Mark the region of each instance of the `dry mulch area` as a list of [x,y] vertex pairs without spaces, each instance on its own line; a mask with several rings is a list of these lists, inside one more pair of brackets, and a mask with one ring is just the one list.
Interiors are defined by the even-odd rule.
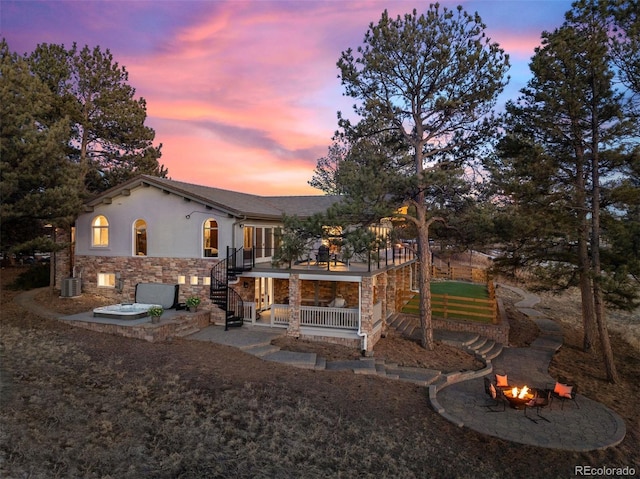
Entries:
[[[553,360],[552,374],[562,373],[580,382],[581,392],[610,406],[625,418],[629,433],[621,445],[606,450],[583,453],[564,452],[514,444],[454,426],[429,408],[424,387],[387,379],[341,372],[299,370],[283,365],[266,362],[231,347],[185,340],[154,344],[86,331],[28,313],[13,302],[16,292],[1,290],[0,347],[0,477],[167,478],[233,477],[238,478],[337,478],[510,477],[544,471],[544,477],[572,477],[575,465],[637,467],[640,462],[638,380],[640,373],[640,354],[618,332],[611,333],[622,382],[614,387],[605,383],[597,357],[586,356],[576,347],[579,331],[573,324],[562,322],[567,344]],[[87,304],[100,298],[64,300],[41,293],[36,300],[65,314],[88,309]],[[513,341],[526,343],[532,339],[527,318],[510,318]],[[401,342],[385,354],[399,354],[407,345]],[[406,361],[432,361],[408,352]],[[2,270],[4,284],[14,272]],[[340,358],[343,353],[331,347],[331,353]],[[575,308],[572,297],[565,299]]]

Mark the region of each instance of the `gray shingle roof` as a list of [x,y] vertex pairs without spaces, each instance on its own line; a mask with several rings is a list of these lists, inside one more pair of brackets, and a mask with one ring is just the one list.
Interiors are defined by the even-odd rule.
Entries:
[[92,207],[107,198],[112,198],[121,194],[126,190],[130,190],[144,184],[154,186],[167,191],[224,211],[234,216],[261,219],[279,219],[284,214],[291,216],[307,217],[317,213],[322,213],[339,200],[339,196],[261,196],[227,190],[146,175],[141,175],[98,195],[86,204]]

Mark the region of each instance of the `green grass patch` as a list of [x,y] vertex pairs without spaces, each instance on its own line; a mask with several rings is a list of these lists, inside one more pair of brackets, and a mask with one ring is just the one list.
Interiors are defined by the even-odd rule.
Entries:
[[[432,313],[433,317],[445,318],[445,300],[436,295],[445,295],[473,300],[474,299],[489,299],[489,293],[486,286],[477,284],[461,282],[447,281],[443,282],[435,282],[431,283],[431,293],[436,296],[432,296]],[[482,317],[491,314],[485,304],[476,304],[463,300],[448,298],[446,306],[447,311],[446,318],[459,319],[488,323],[491,323],[491,317]],[[419,294],[417,294],[403,307],[402,312],[408,314],[419,314]]]
[[489,299],[489,294],[486,285],[453,281],[440,281],[436,282],[432,282],[430,289],[432,294],[447,294],[453,296],[463,297],[475,299]]

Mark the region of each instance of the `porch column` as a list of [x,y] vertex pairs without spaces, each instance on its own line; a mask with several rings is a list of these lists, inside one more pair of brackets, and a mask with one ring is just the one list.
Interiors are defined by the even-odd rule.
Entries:
[[301,296],[301,281],[298,274],[291,274],[289,280],[289,322],[287,332],[287,336],[298,338],[300,337],[300,318]]
[[387,276],[386,301],[386,310],[388,314],[392,314],[397,312],[396,305],[397,283],[397,279],[398,269],[389,272]]
[[373,277],[363,277],[361,284],[361,301],[360,305],[361,313],[361,333],[367,334],[367,342],[365,351],[365,355],[369,356],[372,354],[374,343],[373,333],[374,317],[373,304],[374,306],[374,294]]
[[377,276],[378,297],[381,303],[382,325],[382,329],[381,333],[382,337],[386,337],[387,333],[388,326],[386,320],[389,314],[387,289],[388,287],[388,277],[394,273],[392,272],[386,272]]
[[404,284],[403,293],[403,304],[405,304],[412,298],[413,294],[411,291],[411,275],[412,269],[410,265],[408,265],[403,267],[402,272]]

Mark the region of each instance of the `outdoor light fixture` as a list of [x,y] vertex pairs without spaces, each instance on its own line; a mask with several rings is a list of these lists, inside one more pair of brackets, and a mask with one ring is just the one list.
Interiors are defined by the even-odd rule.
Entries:
[[196,213],[209,214],[208,212],[198,211],[199,210],[195,210],[186,215],[185,216],[186,219],[190,219],[192,214]]
[[196,276],[191,276],[190,279],[190,284],[193,285],[198,285],[198,277]]
[[185,284],[186,282],[186,277],[183,275],[179,275],[178,278],[178,284]]
[[117,292],[118,293],[122,293],[123,288],[124,284],[124,280],[121,277],[121,273],[117,272],[116,274],[115,272],[115,288]]

